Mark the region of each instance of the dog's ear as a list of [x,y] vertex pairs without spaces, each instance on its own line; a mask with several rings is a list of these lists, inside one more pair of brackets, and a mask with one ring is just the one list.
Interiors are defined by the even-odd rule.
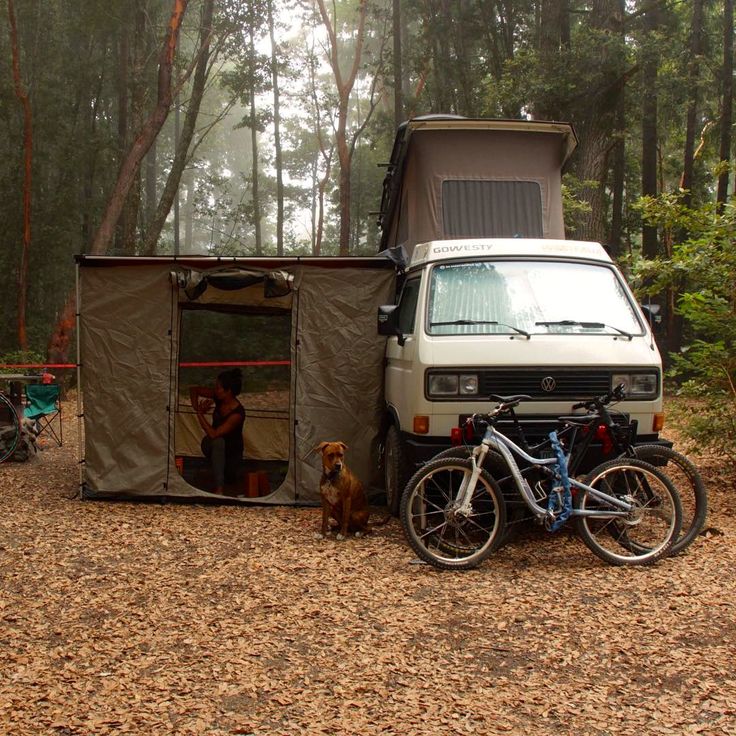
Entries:
[[348,449],[347,445],[343,442],[338,442],[335,444],[338,444],[343,450],[344,451]]
[[318,452],[322,453],[325,447],[329,445],[331,443],[327,442],[322,442],[313,448],[313,452]]

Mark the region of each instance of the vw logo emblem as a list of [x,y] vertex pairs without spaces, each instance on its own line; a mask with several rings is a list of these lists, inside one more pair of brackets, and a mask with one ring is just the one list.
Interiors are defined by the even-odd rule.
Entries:
[[541,384],[541,388],[546,392],[552,392],[556,387],[556,383],[555,379],[551,376],[547,376],[542,379]]

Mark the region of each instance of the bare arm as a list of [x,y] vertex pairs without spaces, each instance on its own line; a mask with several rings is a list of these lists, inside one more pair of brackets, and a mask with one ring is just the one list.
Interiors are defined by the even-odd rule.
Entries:
[[197,417],[200,425],[205,432],[212,440],[226,435],[233,431],[237,426],[240,420],[238,413],[234,411],[217,429],[213,428],[209,421],[204,417],[204,408],[201,404],[197,404]]
[[202,386],[192,386],[190,389],[190,402],[195,411],[197,410],[200,396],[203,398],[214,399],[214,390],[210,388]]

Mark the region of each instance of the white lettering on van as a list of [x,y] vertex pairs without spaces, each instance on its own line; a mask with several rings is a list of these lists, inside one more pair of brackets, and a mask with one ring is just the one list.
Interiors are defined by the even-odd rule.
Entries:
[[432,254],[462,253],[463,252],[474,252],[491,250],[493,246],[490,244],[472,243],[474,244],[460,245],[447,245],[441,246],[435,245],[432,249]]

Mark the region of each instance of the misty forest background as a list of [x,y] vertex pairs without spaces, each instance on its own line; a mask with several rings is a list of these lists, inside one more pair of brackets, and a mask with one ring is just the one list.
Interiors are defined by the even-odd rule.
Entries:
[[0,362],[66,360],[73,333],[74,254],[361,255],[377,253],[380,237],[375,214],[397,124],[413,116],[441,112],[474,117],[531,118],[573,122],[581,142],[564,176],[567,236],[604,242],[641,295],[662,305],[658,339],[677,390],[699,404],[690,431],[705,442],[736,448],[736,221],[734,217],[733,117],[733,0],[104,0],[0,0],[0,265],[4,286],[0,291]]

